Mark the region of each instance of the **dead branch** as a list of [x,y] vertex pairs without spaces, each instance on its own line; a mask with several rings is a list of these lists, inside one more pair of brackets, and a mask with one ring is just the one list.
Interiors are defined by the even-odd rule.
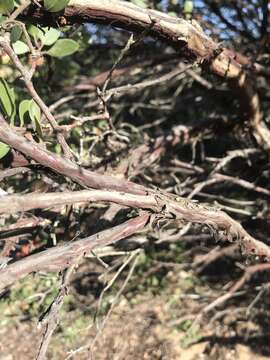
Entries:
[[119,240],[127,237],[134,233],[143,229],[149,221],[149,214],[142,214],[122,224],[83,239],[79,240],[63,245],[51,248],[42,252],[29,256],[21,260],[17,261],[6,267],[1,271],[0,282],[0,290],[2,290],[16,281],[32,272],[45,271],[59,271],[69,267],[76,262],[79,256],[87,254],[92,250],[98,247],[102,247],[106,245],[111,244]]
[[231,87],[235,90],[240,101],[244,116],[248,119],[254,135],[258,143],[263,147],[268,150],[270,149],[270,132],[263,120],[259,98],[249,77],[243,66],[243,59],[238,55],[214,42],[212,39],[205,35],[199,24],[194,19],[190,22],[180,18],[176,18],[164,13],[149,9],[143,9],[129,2],[117,0],[104,0],[100,1],[90,0],[72,0],[65,9],[64,14],[59,17],[50,17],[44,10],[32,8],[25,12],[25,18],[35,18],[39,21],[49,24],[61,24],[61,22],[69,23],[96,22],[106,24],[111,24],[132,31],[140,32],[148,30],[150,35],[161,39],[171,45],[178,50],[181,50],[189,60],[194,59],[201,63],[206,64],[212,72],[224,78],[228,79]]
[[20,173],[23,174],[31,170],[29,169],[31,168],[23,167],[16,167],[18,168],[5,169],[7,170],[0,171],[0,181],[1,181],[5,178],[10,177],[16,175]]
[[99,189],[113,189],[121,191],[126,191],[130,193],[141,194],[146,194],[146,191],[143,187],[133,183],[118,179],[105,175],[100,174],[84,169],[75,163],[51,152],[36,144],[38,143],[27,140],[22,136],[14,132],[12,128],[8,125],[0,113],[0,137],[2,141],[8,144],[13,148],[28,156],[40,164],[53,170],[57,173],[67,176],[77,182],[86,186]]
[[[57,172],[65,175],[78,182],[98,189],[117,190],[129,194],[138,195],[137,203],[140,208],[151,208],[148,198],[152,196],[155,198],[155,204],[152,209],[163,217],[168,218],[172,217],[194,223],[206,224],[221,232],[228,238],[232,240],[238,240],[245,254],[251,254],[270,259],[270,248],[265,244],[255,239],[246,232],[240,224],[225,213],[213,207],[200,205],[186,199],[157,191],[138,185],[132,182],[115,178],[111,176],[99,174],[86,170],[70,161],[52,153],[38,146],[38,144],[27,140],[22,136],[15,133],[0,115],[0,140],[4,142],[27,155],[41,164]],[[125,195],[122,200],[126,201],[126,205],[130,206]],[[145,198],[139,196],[147,196]]]
[[247,268],[246,269],[243,275],[230,289],[227,293],[221,296],[206,306],[202,311],[203,315],[207,313],[216,307],[221,305],[228,300],[234,296],[241,288],[251,277],[253,275],[256,273],[269,270],[270,266],[269,262],[264,264],[258,264],[251,266]]
[[0,205],[0,213],[10,214],[22,211],[26,211],[37,208],[51,208],[51,207],[78,203],[99,202],[113,202],[125,206],[157,209],[157,203],[154,195],[143,196],[135,195],[127,193],[102,190],[81,190],[83,191],[67,192],[41,193],[31,193],[24,195],[13,195],[2,197]]
[[64,270],[62,276],[62,282],[59,290],[57,295],[50,305],[46,312],[40,317],[38,325],[43,327],[43,332],[40,344],[36,358],[36,360],[42,360],[46,359],[46,353],[53,333],[59,324],[60,320],[60,311],[63,305],[65,297],[68,294],[70,279],[74,269],[84,255],[81,254],[77,259],[77,261],[70,267]]

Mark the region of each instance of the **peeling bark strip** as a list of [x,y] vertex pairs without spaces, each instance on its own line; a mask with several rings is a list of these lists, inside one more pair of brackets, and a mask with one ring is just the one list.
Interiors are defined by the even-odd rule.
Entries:
[[174,17],[164,13],[154,10],[141,8],[129,2],[117,0],[71,0],[59,18],[54,18],[48,13],[41,9],[30,9],[26,15],[36,18],[39,21],[44,21],[49,23],[56,22],[60,23],[64,21],[70,24],[74,23],[91,22],[96,22],[119,27],[129,30],[139,32],[149,29],[149,34],[165,40],[173,45],[177,48],[187,45],[187,50],[192,50],[195,57],[205,57],[217,49],[218,45],[205,35],[198,25],[195,26],[183,19]]
[[118,0],[71,0],[65,9],[64,14],[57,18],[50,17],[50,14],[41,9],[30,8],[24,16],[35,18],[39,21],[44,21],[50,23],[57,21],[61,23],[64,18],[67,23],[97,22],[123,28],[128,30],[140,32],[148,29],[150,34],[155,37],[160,38],[173,46],[177,49],[184,51],[189,59],[198,60],[199,62],[208,61],[213,72],[218,75],[229,78],[237,78],[242,72],[242,65],[234,57],[234,53],[223,48],[212,40],[209,36],[205,35],[199,24],[194,19],[190,22],[155,10],[141,8],[129,2]]
[[[55,18],[50,14],[41,9],[34,7],[30,8],[25,15],[28,19],[30,18],[50,24],[58,24],[90,22],[96,22],[120,27],[132,31],[140,32],[146,30],[151,36],[159,38],[170,44],[176,49],[181,50],[189,60],[207,64],[210,70],[215,74],[230,80],[230,84],[236,92],[240,100],[243,114],[250,123],[254,136],[259,144],[267,150],[270,150],[270,131],[263,121],[258,94],[254,88],[252,83],[244,69],[247,60],[243,62],[243,56],[242,58],[233,51],[223,48],[209,37],[205,35],[199,24],[193,20],[190,22],[180,18],[176,18],[167,14],[157,11],[149,9],[144,9],[125,1],[117,0],[71,0],[62,15]],[[256,70],[260,65],[254,66],[250,64],[252,69]]]
[[12,264],[1,270],[0,283],[0,290],[1,290],[18,280],[33,272],[44,271],[50,271],[55,272],[69,267],[75,263],[80,256],[88,253],[95,248],[106,246],[129,236],[138,231],[142,230],[149,221],[149,214],[145,214],[129,220],[122,224],[83,239],[79,240],[60,246],[54,247],[39,253],[27,257]]

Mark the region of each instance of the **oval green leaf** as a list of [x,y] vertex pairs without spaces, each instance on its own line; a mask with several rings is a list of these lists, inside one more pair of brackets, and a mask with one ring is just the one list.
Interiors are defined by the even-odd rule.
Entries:
[[15,95],[14,90],[10,88],[6,81],[4,79],[0,79],[0,107],[5,114],[7,115],[10,120],[10,121],[13,125],[15,114],[16,114],[15,99]]
[[14,8],[14,1],[12,0],[1,0],[0,3],[0,14],[6,14],[12,12]]
[[19,107],[19,112],[20,126],[24,126],[25,120],[25,116],[29,113],[30,105],[31,100],[24,100],[20,102]]
[[41,41],[43,45],[50,46],[52,45],[56,42],[59,37],[61,33],[57,29],[45,27],[38,27],[34,25],[29,25],[27,28],[28,33],[36,40],[40,40]]
[[184,8],[183,12],[186,14],[191,14],[193,10],[193,1],[191,0],[186,0],[184,4]]
[[30,100],[29,105],[29,114],[32,121],[33,127],[39,137],[41,137],[43,136],[40,122],[41,116],[41,112],[40,108],[36,103],[34,100]]
[[79,44],[73,40],[69,39],[59,39],[61,40],[57,40],[55,44],[46,52],[47,54],[54,57],[61,58],[72,54],[78,50],[79,48]]
[[10,148],[9,146],[2,142],[0,142],[0,159],[1,159],[9,152]]
[[46,9],[47,10],[51,12],[58,12],[62,10],[66,7],[70,0],[44,0],[44,5]]
[[12,28],[10,35],[11,44],[12,43],[14,43],[19,40],[22,34],[22,30],[20,26],[16,25]]
[[1,15],[1,12],[0,14],[0,26],[7,18],[7,16]]
[[29,52],[29,48],[28,47],[25,43],[19,40],[12,44],[13,49],[17,55],[21,55],[26,53]]
[[40,39],[41,39],[43,38],[43,34],[41,30],[36,26],[31,24],[27,26],[27,30],[28,34],[30,34],[35,40]]
[[53,28],[46,28],[45,31],[45,35],[43,36],[42,43],[47,46],[50,46],[54,44],[58,39],[60,35],[60,31],[57,30]]

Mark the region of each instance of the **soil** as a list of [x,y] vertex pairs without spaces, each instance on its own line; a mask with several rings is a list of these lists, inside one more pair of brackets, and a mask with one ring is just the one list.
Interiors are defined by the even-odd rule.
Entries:
[[[105,360],[133,360],[137,359],[148,360],[234,360],[265,360],[270,358],[252,350],[252,344],[241,344],[239,336],[239,342],[229,341],[229,332],[224,335],[223,342],[218,341],[218,336],[211,338],[211,331],[204,329],[204,337],[194,341],[195,343],[183,349],[183,340],[186,336],[186,332],[173,325],[174,309],[168,296],[156,296],[144,294],[143,296],[138,296],[133,304],[123,297],[119,304],[115,307],[102,332],[97,338],[91,357],[88,352],[76,352],[71,359],[82,360],[86,359]],[[13,322],[1,327],[0,360],[26,360],[35,359],[40,338],[41,331],[37,329],[37,324],[36,320],[19,321]],[[97,333],[95,327],[91,325],[91,321],[82,324],[79,329],[66,335],[80,315],[78,309],[64,314],[62,318],[61,325],[51,341],[48,353],[48,359],[62,360],[67,358],[71,351],[92,342]],[[185,307],[185,315],[189,314],[195,302],[190,300],[188,307],[186,302],[180,301]],[[219,332],[219,329],[212,329],[212,335]],[[232,317],[228,322],[232,323]],[[233,322],[237,323],[236,317]],[[237,327],[240,333],[240,326]]]

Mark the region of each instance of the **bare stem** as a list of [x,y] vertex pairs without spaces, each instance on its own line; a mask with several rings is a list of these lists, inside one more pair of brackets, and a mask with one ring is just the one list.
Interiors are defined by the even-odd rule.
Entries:
[[149,220],[149,214],[143,214],[125,222],[125,223],[103,231],[89,237],[63,245],[51,248],[42,252],[29,256],[10,265],[1,270],[0,285],[0,290],[2,290],[16,281],[32,272],[43,271],[57,271],[62,270],[71,266],[77,262],[79,256],[85,255],[98,247],[102,247],[120,240],[129,236],[136,232],[141,230],[145,227]]
[[34,100],[40,108],[54,130],[56,132],[58,140],[61,146],[66,157],[73,160],[73,155],[70,150],[68,145],[62,133],[61,134],[61,129],[57,123],[54,117],[47,106],[40,97],[36,91],[32,82],[31,77],[31,72],[25,68],[14,51],[10,45],[9,40],[4,37],[0,37],[0,46],[7,54],[15,66],[20,72],[22,76],[29,93]]

